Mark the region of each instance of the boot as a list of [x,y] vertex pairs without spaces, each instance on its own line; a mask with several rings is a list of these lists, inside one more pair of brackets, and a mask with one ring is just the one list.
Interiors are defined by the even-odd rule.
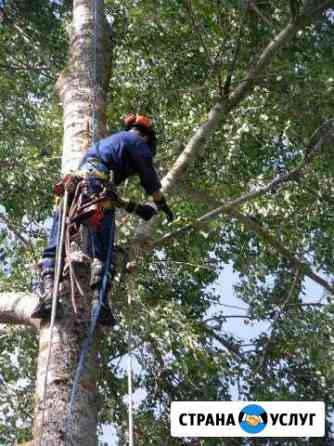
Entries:
[[[104,300],[102,303],[97,321],[98,322],[103,326],[113,328],[116,324],[117,326],[117,322],[113,315],[111,308],[108,302],[109,301]],[[99,302],[99,289],[95,289],[97,290],[94,290],[94,295],[92,303],[92,316],[93,316],[95,312]]]
[[100,314],[99,312],[98,322],[103,326],[113,328],[117,323],[116,319],[114,317],[111,309],[109,303],[104,303],[101,305]]
[[45,274],[42,278],[42,282],[43,292],[42,296],[39,298],[39,302],[33,311],[31,315],[32,318],[45,319],[49,319],[51,314],[52,306],[52,297],[53,293],[54,275],[52,274]]

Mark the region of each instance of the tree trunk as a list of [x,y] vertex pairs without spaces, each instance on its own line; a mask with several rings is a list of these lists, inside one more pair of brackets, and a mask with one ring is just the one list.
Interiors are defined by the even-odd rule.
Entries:
[[57,89],[64,109],[64,147],[62,161],[62,173],[77,169],[79,161],[91,142],[93,134],[93,106],[95,102],[96,128],[96,140],[101,139],[105,134],[106,119],[105,114],[105,102],[111,68],[111,31],[104,15],[104,0],[73,0],[73,20],[70,32],[70,46],[69,63],[57,81]]
[[[72,312],[67,311],[66,317],[57,320],[53,331],[51,360],[49,364],[45,405],[43,406],[44,385],[48,352],[49,330],[49,322],[42,323],[40,331],[38,366],[36,381],[36,403],[33,433],[35,445],[49,446],[76,445],[97,446],[97,413],[98,409],[96,395],[96,351],[93,345],[85,363],[85,369],[81,379],[76,398],[73,413],[69,415],[69,404],[75,371],[78,365],[81,346],[88,330],[89,317],[83,321],[78,319]],[[85,287],[85,297],[89,297],[89,288]],[[65,298],[69,296],[69,293],[65,293]],[[82,282],[84,274],[80,278]]]
[[[81,266],[80,281],[85,293],[85,298],[80,297],[80,318],[73,313],[70,304],[66,305],[64,317],[56,321],[53,333],[51,359],[48,371],[46,391],[46,402],[43,408],[44,384],[48,352],[49,322],[41,323],[36,388],[36,401],[33,433],[35,445],[60,446],[64,445],[97,446],[97,416],[98,408],[96,394],[96,349],[93,344],[85,364],[85,370],[80,382],[74,409],[73,416],[68,418],[70,397],[74,374],[78,364],[81,345],[88,332],[91,292],[89,287],[87,269]],[[105,102],[111,67],[111,38],[109,26],[104,15],[104,0],[73,0],[73,20],[70,32],[70,51],[68,64],[58,79],[57,89],[64,111],[64,142],[62,164],[62,174],[76,170],[84,152],[92,142],[93,131],[97,140],[105,135]],[[62,300],[69,301],[69,287],[65,280],[63,287]],[[95,120],[93,116],[93,107],[95,111]]]

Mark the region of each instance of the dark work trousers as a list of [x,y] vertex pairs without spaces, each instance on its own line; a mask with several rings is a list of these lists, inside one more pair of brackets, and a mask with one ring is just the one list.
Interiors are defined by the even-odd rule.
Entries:
[[[88,255],[93,258],[97,258],[105,265],[108,253],[108,249],[111,249],[111,254],[113,257],[114,249],[114,238],[115,234],[114,217],[114,209],[108,209],[104,211],[104,216],[100,225],[96,229],[89,228],[88,233]],[[42,277],[48,274],[54,274],[57,243],[58,230],[60,222],[60,209],[59,207],[54,211],[51,231],[48,240],[48,244],[42,255],[42,260],[41,264],[42,268]],[[100,180],[92,176],[88,181],[88,195],[101,191],[103,186]],[[113,263],[112,260],[107,273],[111,275],[113,268]],[[102,276],[106,270],[103,266]]]

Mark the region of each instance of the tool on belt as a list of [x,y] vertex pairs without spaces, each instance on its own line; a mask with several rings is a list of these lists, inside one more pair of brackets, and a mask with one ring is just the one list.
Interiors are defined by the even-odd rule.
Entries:
[[67,175],[55,185],[53,190],[56,197],[62,197],[67,190],[71,204],[67,224],[77,226],[84,224],[92,228],[97,227],[101,224],[105,209],[118,208],[127,209],[128,202],[120,198],[110,183],[101,182],[101,190],[93,193],[89,193],[89,177],[82,177],[78,175]]
[[125,210],[129,213],[134,213],[146,221],[149,220],[160,211],[165,213],[169,222],[173,220],[174,216],[163,195],[160,200],[152,203],[139,204],[129,200],[122,199],[115,191],[112,184],[101,180],[101,191],[94,193],[88,193],[89,178],[94,175],[88,175],[83,177],[78,175],[66,175],[63,179],[54,186],[54,192],[56,196],[60,197],[64,195],[65,189],[69,194],[71,205],[69,214],[68,223],[76,226],[84,224],[92,228],[99,226],[103,218],[104,210],[112,208],[120,208]]

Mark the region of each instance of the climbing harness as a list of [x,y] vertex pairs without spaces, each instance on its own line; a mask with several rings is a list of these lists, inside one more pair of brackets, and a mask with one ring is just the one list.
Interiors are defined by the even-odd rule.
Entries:
[[64,270],[64,275],[69,274],[71,294],[71,299],[74,312],[78,314],[75,298],[75,291],[78,290],[80,295],[84,297],[84,293],[82,289],[73,267],[73,260],[90,263],[89,257],[86,254],[80,255],[80,259],[76,259],[72,254],[72,246],[81,235],[80,228],[85,227],[89,230],[96,231],[101,226],[106,210],[110,209],[114,209],[118,207],[123,208],[126,206],[126,202],[119,197],[109,184],[99,183],[97,192],[91,192],[90,176],[86,177],[73,176],[71,180],[68,175],[64,185],[58,182],[55,189],[60,195],[70,183],[69,191],[69,203],[66,223],[65,238],[65,246],[66,262]]

